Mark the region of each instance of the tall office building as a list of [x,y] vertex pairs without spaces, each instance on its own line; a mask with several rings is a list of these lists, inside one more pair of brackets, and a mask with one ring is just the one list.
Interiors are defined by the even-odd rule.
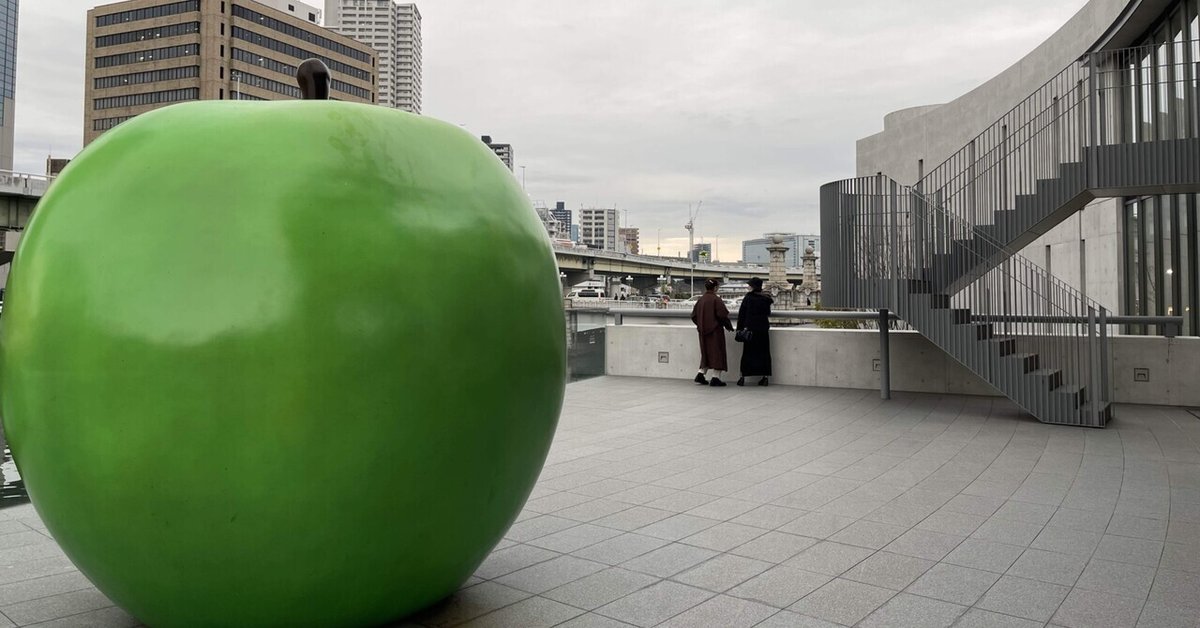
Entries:
[[422,61],[421,16],[415,3],[398,3],[393,0],[325,0],[325,25],[329,28],[372,46],[379,56],[379,104],[419,114],[422,100]]
[[557,220],[568,226],[573,224],[572,214],[571,210],[565,208],[565,201],[557,201],[555,207],[550,210]]
[[622,227],[618,228],[619,240],[622,246],[621,252],[632,254],[638,254],[640,251],[640,232],[639,228],[633,227]]
[[12,171],[14,160],[15,96],[15,77],[18,13],[19,0],[0,0],[0,169]]
[[580,213],[580,242],[588,247],[612,251],[617,251],[618,220],[619,216],[616,208],[581,208]]
[[331,97],[340,100],[367,103],[376,102],[376,56],[372,47],[318,26],[320,10],[295,0],[132,0],[96,7],[87,12],[87,27],[84,144],[88,144],[105,131],[137,115],[176,102],[194,100],[276,100],[300,98],[295,76],[297,66],[307,58],[318,58],[328,66],[332,74]]
[[503,143],[497,143],[493,142],[491,136],[484,135],[481,139],[511,171],[514,168],[513,163],[513,152],[511,144]]

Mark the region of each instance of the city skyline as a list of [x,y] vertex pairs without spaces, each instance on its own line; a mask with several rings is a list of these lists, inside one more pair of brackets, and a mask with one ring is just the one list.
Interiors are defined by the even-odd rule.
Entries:
[[[450,1],[422,4],[424,51],[424,114],[458,125],[473,135],[491,134],[520,148],[515,166],[524,166],[530,200],[579,206],[615,206],[629,213],[629,225],[641,228],[643,248],[672,254],[686,250],[688,204],[704,199],[704,209],[696,222],[696,241],[715,241],[723,259],[735,257],[741,242],[771,231],[816,232],[818,186],[855,170],[851,140],[877,132],[882,114],[899,108],[948,100],[1009,66],[1058,27],[1084,3],[1080,0],[1047,7],[1033,0],[1020,0],[1000,6],[982,2],[868,3],[853,6],[765,3],[733,7],[670,1],[645,5],[626,1],[578,8],[531,0],[500,6]],[[95,1],[62,0],[24,5],[19,36],[16,169],[41,172],[47,155],[70,157],[79,149],[82,112],[84,17]],[[875,54],[880,46],[895,50],[882,68]],[[939,66],[939,76],[926,76],[918,69],[928,62]]]

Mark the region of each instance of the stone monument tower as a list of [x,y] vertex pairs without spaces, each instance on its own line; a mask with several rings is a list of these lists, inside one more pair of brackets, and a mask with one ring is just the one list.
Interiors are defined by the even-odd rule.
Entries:
[[797,296],[798,304],[802,307],[813,307],[820,304],[821,287],[816,270],[816,254],[811,240],[805,248],[802,258],[803,280],[800,289],[801,294]]
[[770,240],[767,248],[770,257],[768,281],[764,285],[764,289],[775,298],[775,309],[792,309],[794,300],[794,286],[786,279],[785,254],[789,248],[783,241],[790,234],[780,233],[769,233],[764,236]]

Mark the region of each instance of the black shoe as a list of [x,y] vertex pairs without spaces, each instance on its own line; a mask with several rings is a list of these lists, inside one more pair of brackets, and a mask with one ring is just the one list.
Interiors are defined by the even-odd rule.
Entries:
[[722,387],[727,385],[717,377],[713,377],[709,382],[710,386],[717,387]]
[[768,386],[768,378],[765,376],[761,378],[761,379],[758,383],[759,386]]
[[736,385],[739,386],[744,386],[745,382],[745,377],[741,377],[737,380]]
[[704,385],[709,384],[702,373],[697,373],[693,381],[698,384]]

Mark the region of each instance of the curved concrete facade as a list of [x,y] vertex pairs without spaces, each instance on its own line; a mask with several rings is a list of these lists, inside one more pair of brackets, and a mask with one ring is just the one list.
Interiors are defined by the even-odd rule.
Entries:
[[[1067,66],[1089,51],[1112,40],[1112,34],[1130,22],[1130,14],[1160,13],[1165,2],[1138,0],[1091,0],[1053,35],[1003,72],[949,103],[902,109],[884,116],[884,131],[858,140],[856,153],[857,175],[864,176],[882,173],[902,183],[912,184],[958,150]],[[1120,199],[1097,200],[1020,251],[1023,255],[1115,312],[1122,312]]]

